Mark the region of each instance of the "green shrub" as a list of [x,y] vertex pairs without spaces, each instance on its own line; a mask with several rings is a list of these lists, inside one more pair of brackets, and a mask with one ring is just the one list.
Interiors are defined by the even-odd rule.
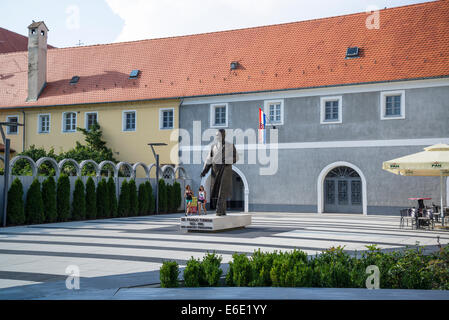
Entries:
[[46,222],[56,222],[58,217],[57,205],[56,194],[56,186],[55,179],[50,175],[42,184],[42,196],[43,200],[44,212]]
[[214,253],[207,253],[203,258],[201,265],[202,265],[204,272],[204,276],[206,281],[209,286],[215,287],[219,285],[220,278],[223,272],[221,268],[220,267],[222,259],[222,257],[217,255]]
[[45,220],[43,208],[43,203],[41,191],[41,185],[38,179],[35,179],[32,183],[27,193],[26,204],[25,209],[26,221],[31,224],[36,223],[43,223]]
[[70,184],[69,177],[65,174],[61,174],[58,179],[57,186],[57,203],[58,221],[67,221],[71,218],[70,215]]
[[129,195],[129,216],[134,216],[138,215],[139,205],[138,200],[137,189],[136,185],[135,180],[131,179],[128,183]]
[[298,283],[307,286],[309,279],[302,279],[303,275],[309,276],[309,273],[307,256],[304,252],[295,249],[294,251],[290,252],[280,253],[274,257],[272,267],[270,271],[270,277],[273,286],[280,287],[292,287],[297,286]]
[[149,200],[147,210],[147,214],[154,214],[155,210],[155,198],[153,192],[152,186],[150,181],[148,181],[144,183],[148,194],[148,198]]
[[124,217],[128,216],[129,212],[129,208],[130,204],[128,183],[126,179],[122,182],[120,193],[118,207],[118,216],[120,217]]
[[251,280],[252,271],[251,264],[248,258],[245,254],[239,254],[235,253],[231,256],[233,257],[233,261],[229,263],[229,269],[228,273],[226,277],[226,283],[230,286],[236,286],[241,287],[248,286],[252,279]]
[[160,269],[160,277],[161,287],[164,288],[169,288],[178,287],[179,285],[178,280],[179,272],[180,274],[178,263],[175,261],[164,261],[163,264]]
[[97,217],[104,218],[109,217],[110,215],[110,201],[109,196],[108,185],[105,179],[101,179],[98,183],[97,188]]
[[158,197],[159,199],[159,213],[165,213],[168,211],[167,192],[166,184],[164,180],[160,178],[159,183]]
[[95,219],[97,215],[96,193],[96,188],[94,180],[90,177],[89,177],[86,183],[86,203],[85,201],[86,207],[86,218],[89,219]]
[[174,212],[173,205],[174,207],[174,194],[172,186],[173,185],[167,184],[165,186],[167,198],[167,212]]
[[252,274],[251,279],[250,286],[271,286],[272,282],[270,277],[270,273],[272,266],[274,258],[277,253],[263,253],[259,249],[252,254],[251,260],[251,264]]
[[75,186],[73,194],[72,209],[72,218],[75,220],[81,220],[85,219],[86,215],[86,197],[84,184],[80,177],[75,182]]
[[25,212],[23,198],[23,186],[20,179],[16,178],[12,183],[10,188],[8,192],[7,213],[7,225],[21,225],[25,223]]
[[206,283],[205,276],[205,274],[203,266],[201,262],[193,257],[190,257],[192,258],[188,261],[186,266],[184,270],[184,283],[185,287],[199,287],[204,284]]
[[138,192],[138,202],[139,206],[138,213],[140,216],[146,215],[147,213],[150,199],[149,198],[149,194],[147,190],[146,183],[142,183],[139,185]]
[[113,217],[117,217],[118,212],[118,208],[116,192],[116,185],[113,177],[109,177],[107,184],[107,188],[109,196],[109,208],[110,214],[109,212],[108,216]]

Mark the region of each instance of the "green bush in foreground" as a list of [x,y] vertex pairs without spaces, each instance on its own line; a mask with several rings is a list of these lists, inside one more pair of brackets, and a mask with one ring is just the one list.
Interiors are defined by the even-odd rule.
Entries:
[[179,285],[178,280],[179,272],[180,274],[178,263],[175,261],[164,261],[163,264],[160,269],[160,277],[161,287],[164,288],[171,288],[178,287]]
[[7,215],[7,225],[20,225],[25,223],[25,211],[23,197],[23,186],[20,179],[16,178],[12,183],[9,191],[8,192]]
[[205,284],[205,278],[204,269],[202,265],[200,260],[198,260],[193,257],[191,257],[191,258],[187,263],[186,267],[185,267],[183,276],[184,278],[184,285],[187,287],[199,287]]

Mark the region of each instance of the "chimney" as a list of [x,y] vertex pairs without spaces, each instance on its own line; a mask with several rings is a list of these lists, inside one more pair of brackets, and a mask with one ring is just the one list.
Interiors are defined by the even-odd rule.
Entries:
[[38,22],[34,22],[28,26],[29,31],[28,42],[28,96],[27,101],[36,101],[46,84],[47,78],[47,37],[48,29],[43,21]]

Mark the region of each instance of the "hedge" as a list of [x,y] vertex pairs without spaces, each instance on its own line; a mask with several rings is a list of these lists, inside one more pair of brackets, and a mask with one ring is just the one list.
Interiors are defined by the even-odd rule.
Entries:
[[118,208],[116,192],[116,185],[113,177],[109,177],[107,184],[107,186],[109,197],[109,202],[110,216],[113,217],[117,217],[117,212]]
[[7,225],[17,225],[24,224],[26,220],[25,213],[24,203],[23,198],[23,186],[20,179],[16,178],[12,183],[10,188],[8,192],[7,215]]
[[129,196],[129,216],[134,216],[138,215],[139,210],[138,197],[136,184],[134,179],[132,179],[128,182]]
[[42,196],[44,209],[45,221],[51,223],[57,221],[58,217],[57,203],[56,194],[56,185],[55,180],[52,176],[48,176],[46,180],[43,181],[42,186]]
[[86,200],[85,187],[83,182],[79,177],[75,182],[75,186],[73,194],[72,209],[72,218],[75,220],[82,220],[86,218]]
[[[331,248],[314,257],[309,257],[299,249],[288,252],[278,252],[264,253],[258,250],[250,258],[244,254],[234,254],[229,264],[229,270],[226,276],[226,285],[231,286],[239,286],[312,287],[353,288],[366,288],[366,282],[369,276],[366,272],[368,266],[375,265],[380,269],[380,288],[389,289],[426,289],[449,290],[449,245],[440,248],[440,250],[429,255],[423,255],[423,248],[407,249],[403,251],[382,252],[376,245],[367,246],[367,251],[351,256],[344,251],[342,247]],[[204,285],[217,286],[220,272],[218,268],[221,258],[207,254],[201,263],[193,258],[188,261],[184,274],[185,286],[199,286]],[[209,259],[209,269],[203,264]]]
[[128,216],[129,212],[130,203],[129,198],[129,192],[128,183],[126,179],[122,182],[120,193],[118,205],[118,216],[120,217],[124,217]]
[[58,179],[57,186],[57,203],[58,221],[67,221],[71,218],[70,215],[70,184],[69,177],[62,173]]
[[94,180],[90,177],[89,177],[86,183],[86,218],[89,219],[95,219],[97,215],[96,194],[96,189]]
[[42,195],[41,190],[41,185],[38,179],[35,179],[28,190],[27,194],[25,210],[25,214],[27,223],[31,224],[38,223],[43,223],[45,220],[43,205]]
[[164,288],[168,288],[179,287],[178,278],[180,272],[179,267],[176,261],[164,261],[163,264],[160,269],[160,275],[161,287]]
[[166,213],[168,210],[168,201],[166,184],[164,180],[160,178],[159,183],[158,193],[159,205],[159,213]]

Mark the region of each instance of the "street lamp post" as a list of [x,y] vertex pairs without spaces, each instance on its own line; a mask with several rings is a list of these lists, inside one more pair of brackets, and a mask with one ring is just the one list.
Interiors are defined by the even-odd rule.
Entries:
[[5,146],[4,151],[4,182],[3,197],[2,218],[3,216],[2,223],[3,228],[6,226],[7,210],[7,200],[9,183],[10,161],[10,139],[6,139],[4,131],[3,126],[11,127],[9,126],[24,126],[16,122],[0,122],[0,130],[4,146]]
[[159,196],[158,198],[159,190],[159,154],[156,154],[155,149],[154,151],[154,146],[167,146],[167,144],[165,143],[148,143],[149,147],[150,146],[156,161],[156,196],[155,194],[156,200],[156,214],[160,213],[159,212]]

